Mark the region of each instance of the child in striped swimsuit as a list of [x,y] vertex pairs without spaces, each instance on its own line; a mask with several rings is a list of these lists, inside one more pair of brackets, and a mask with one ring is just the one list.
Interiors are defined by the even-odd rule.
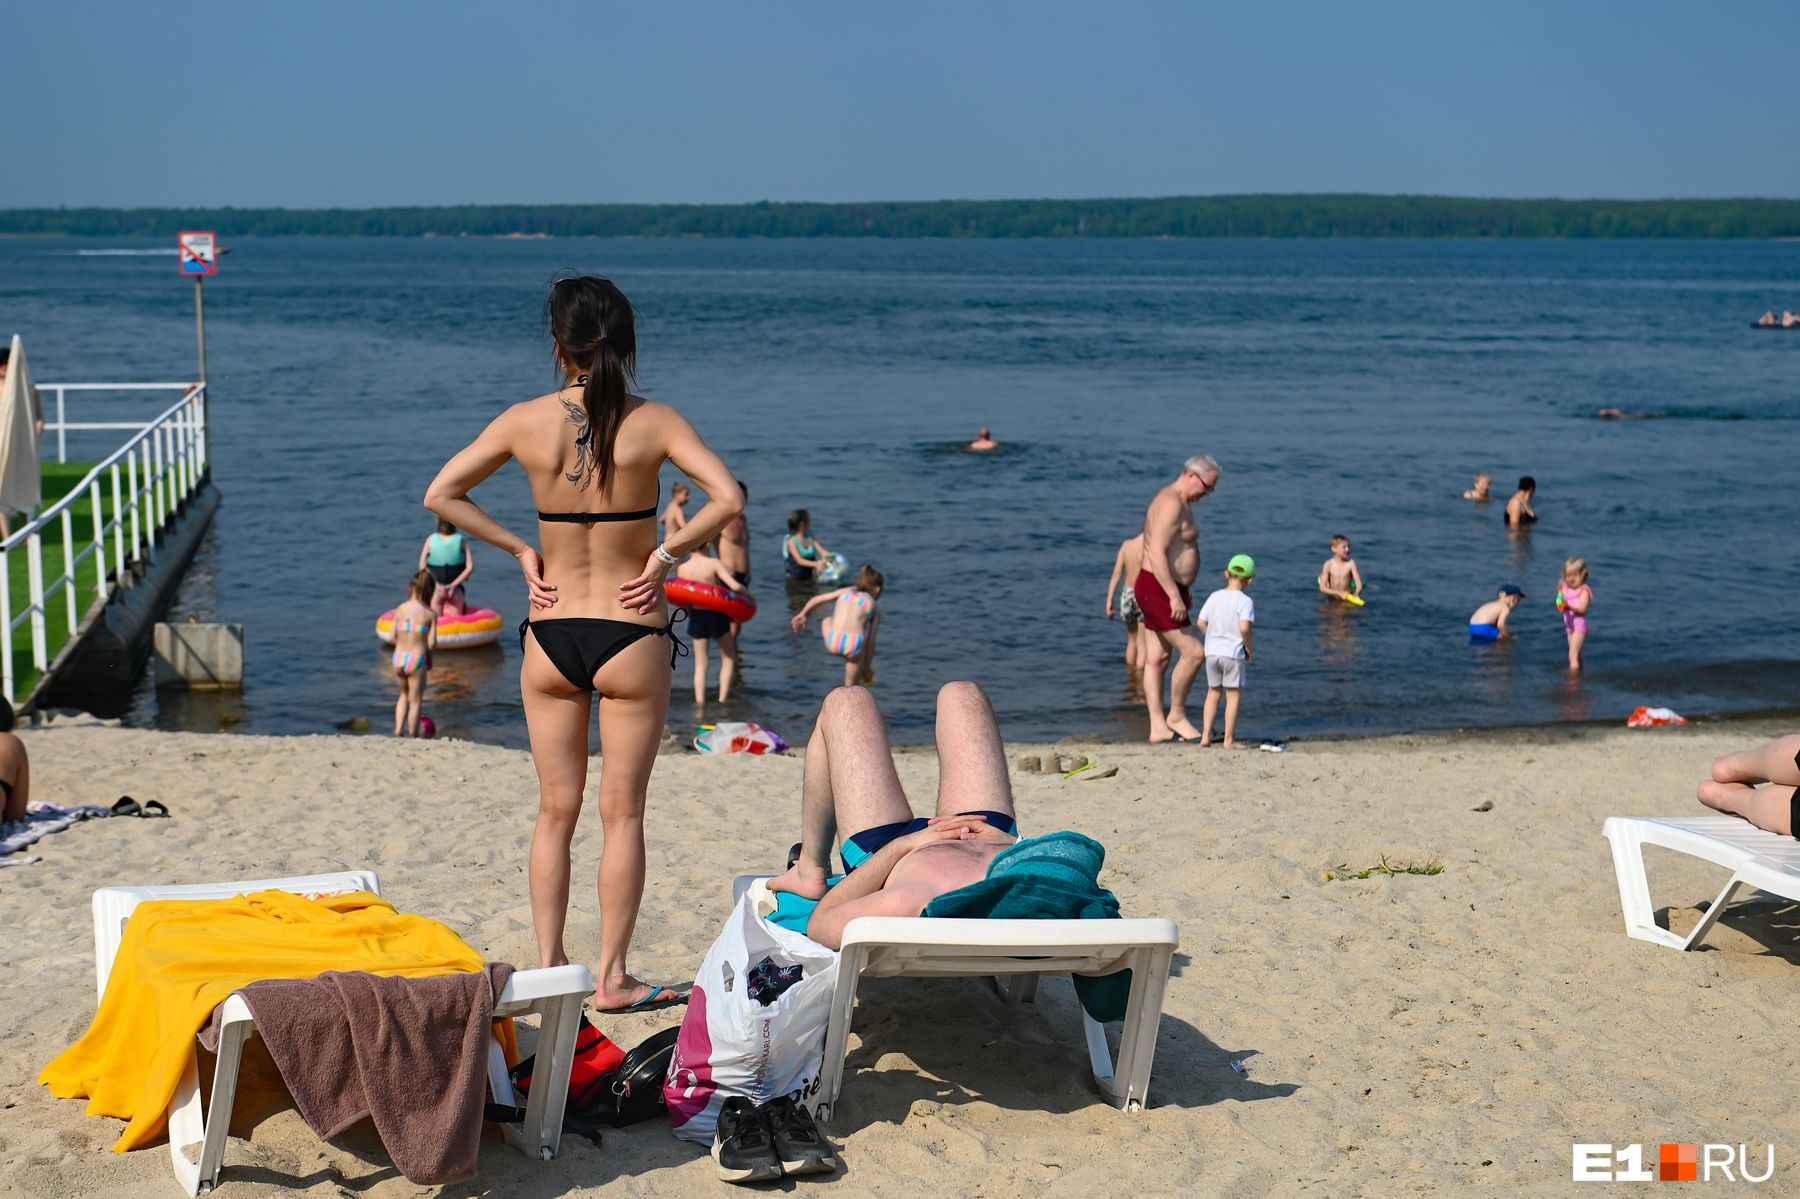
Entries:
[[855,585],[814,596],[793,618],[792,627],[797,633],[805,628],[808,613],[829,601],[834,604],[832,613],[820,626],[824,643],[829,652],[844,659],[844,685],[872,684],[875,678],[873,663],[877,627],[880,615],[877,600],[884,588],[884,576],[870,564],[860,568]]

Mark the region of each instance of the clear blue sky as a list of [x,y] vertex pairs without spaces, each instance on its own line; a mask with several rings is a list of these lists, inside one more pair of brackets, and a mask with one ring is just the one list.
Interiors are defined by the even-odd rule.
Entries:
[[1794,68],[1800,10],[1787,0],[1712,5],[1668,0],[1509,0],[1503,3],[1136,2],[779,0],[496,3],[311,0],[98,3],[12,5],[3,23],[6,142],[0,206],[84,205],[360,206],[484,202],[851,200],[1354,191],[1506,196],[1800,196],[1800,93]]

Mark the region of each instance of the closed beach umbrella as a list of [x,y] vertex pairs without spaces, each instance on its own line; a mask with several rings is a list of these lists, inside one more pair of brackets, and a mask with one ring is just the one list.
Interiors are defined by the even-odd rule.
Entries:
[[29,377],[22,339],[16,335],[12,339],[9,366],[3,392],[0,396],[0,505],[30,514],[41,501],[41,478]]

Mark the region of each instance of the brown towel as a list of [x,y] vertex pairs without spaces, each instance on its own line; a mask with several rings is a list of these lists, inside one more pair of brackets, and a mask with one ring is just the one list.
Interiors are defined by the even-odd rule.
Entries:
[[[363,972],[326,972],[311,980],[267,980],[248,984],[241,992],[257,1023],[258,1030],[306,1122],[322,1138],[331,1139],[364,1117],[372,1118],[381,1139],[403,1176],[417,1184],[442,1184],[474,1175],[483,1117],[488,1040],[495,1001],[515,969],[507,963],[491,963],[485,971],[420,978],[383,977]],[[201,1039],[211,1049],[218,1043],[217,1011]]]

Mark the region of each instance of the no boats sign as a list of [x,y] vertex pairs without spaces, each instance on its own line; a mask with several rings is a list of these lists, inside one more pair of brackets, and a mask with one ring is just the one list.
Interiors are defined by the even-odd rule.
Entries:
[[216,241],[215,233],[210,231],[191,231],[178,233],[180,252],[180,273],[189,276],[214,276],[217,272]]

